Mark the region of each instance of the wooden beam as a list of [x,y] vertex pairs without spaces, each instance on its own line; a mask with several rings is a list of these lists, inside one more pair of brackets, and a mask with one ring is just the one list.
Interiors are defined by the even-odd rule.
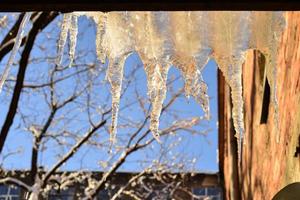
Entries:
[[0,11],[11,12],[34,11],[59,11],[63,12],[80,11],[152,11],[184,11],[191,10],[189,11],[204,10],[300,10],[300,1],[294,0],[267,0],[263,1],[259,0],[99,0],[98,2],[90,0],[45,0],[41,1],[33,0],[2,0],[0,4]]

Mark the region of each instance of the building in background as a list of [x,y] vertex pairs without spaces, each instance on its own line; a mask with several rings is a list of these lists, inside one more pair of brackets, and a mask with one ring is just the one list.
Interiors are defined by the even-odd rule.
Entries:
[[[222,191],[219,182],[219,174],[172,174],[168,173],[160,174],[155,174],[151,173],[142,176],[134,182],[130,183],[133,177],[138,177],[139,173],[131,173],[119,172],[112,177],[109,183],[109,187],[100,191],[97,198],[100,200],[109,200],[123,187],[127,188],[122,192],[120,197],[115,199],[129,200],[133,199],[137,199],[133,197],[138,197],[144,200],[169,200],[173,199],[180,200],[222,200]],[[82,181],[70,186],[65,189],[59,189],[59,185],[55,186],[57,190],[50,191],[47,197],[41,197],[41,199],[52,200],[76,200],[81,199],[88,182]],[[22,188],[11,185],[0,185],[0,200],[23,200],[28,199],[28,196]],[[21,176],[24,182],[28,181],[27,171],[19,171],[14,172],[14,176],[19,179]],[[95,177],[100,177],[104,174],[100,172],[83,172],[81,175],[85,173]],[[171,185],[177,185],[171,191],[169,189]],[[184,181],[177,184],[179,179]]]

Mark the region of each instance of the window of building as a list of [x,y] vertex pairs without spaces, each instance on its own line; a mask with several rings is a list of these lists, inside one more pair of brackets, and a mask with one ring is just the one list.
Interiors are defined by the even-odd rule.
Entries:
[[[197,196],[198,197],[197,199],[206,200],[221,200],[222,198],[222,193],[221,188],[217,187],[202,187],[200,188],[193,188],[192,190],[193,194]],[[193,199],[197,200],[195,199],[197,198],[195,198]]]
[[100,190],[98,194],[98,200],[109,200],[110,199],[109,195],[108,190]]
[[51,191],[48,197],[48,200],[73,200],[74,198],[74,190],[73,188],[71,189],[64,190],[58,191]]
[[20,198],[20,188],[19,188],[15,186],[4,185],[0,185],[0,200],[19,200]]

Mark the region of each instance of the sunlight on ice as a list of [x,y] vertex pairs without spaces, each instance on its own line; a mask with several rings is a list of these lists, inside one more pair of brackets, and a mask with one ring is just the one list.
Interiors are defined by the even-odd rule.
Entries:
[[[71,13],[68,13],[63,15],[63,19],[61,25],[61,30],[58,43],[58,54],[56,62],[57,65],[60,65],[62,61],[63,53],[64,48],[67,40],[67,38],[71,23],[72,15]],[[74,43],[74,41],[71,42]],[[69,38],[72,39],[74,38]]]
[[249,22],[250,12],[235,12],[223,11],[221,12],[213,12],[209,13],[211,20],[212,18],[211,30],[215,33],[221,33],[223,34],[212,35],[210,39],[211,39],[211,44],[213,51],[213,57],[217,60],[218,65],[231,89],[231,97],[233,106],[232,110],[233,122],[237,139],[238,137],[238,156],[240,161],[241,155],[241,148],[243,140],[244,132],[244,112],[243,108],[244,102],[243,102],[242,79],[242,65],[244,61],[244,54],[248,47],[249,35],[249,27],[248,29]]
[[[97,12],[83,12],[79,15],[85,15],[93,19],[97,27],[96,40],[96,50],[98,59],[103,63],[108,59],[109,63],[107,73],[107,79],[111,85],[112,101],[112,111],[111,140],[114,141],[116,132],[120,98],[122,89],[123,69],[126,58],[133,52],[137,52],[142,59],[147,77],[148,95],[152,105],[150,127],[154,137],[159,141],[159,121],[160,115],[167,90],[166,82],[169,69],[173,65],[180,70],[185,81],[185,93],[187,97],[192,96],[201,106],[207,119],[210,119],[209,106],[209,97],[207,93],[207,86],[202,76],[202,71],[210,57],[215,59],[227,82],[231,89],[231,95],[233,107],[232,112],[234,126],[238,143],[238,153],[240,161],[244,134],[244,121],[242,77],[242,65],[245,59],[245,54],[248,49],[258,49],[264,53],[273,71],[272,86],[273,84],[272,96],[275,112],[275,122],[278,127],[278,101],[276,95],[276,65],[278,41],[284,26],[284,20],[281,12],[252,12],[248,11],[232,12],[225,11],[205,12],[111,12],[107,13]],[[62,59],[63,49],[65,45],[68,32],[70,30],[70,60],[74,60],[77,30],[77,15],[70,13],[64,15],[58,47],[58,64]]]
[[1,93],[3,86],[9,74],[10,69],[14,61],[14,59],[20,47],[22,42],[25,29],[30,19],[32,12],[28,12],[24,15],[19,28],[16,36],[14,45],[9,58],[5,67],[4,71],[1,75],[0,80],[0,93]]

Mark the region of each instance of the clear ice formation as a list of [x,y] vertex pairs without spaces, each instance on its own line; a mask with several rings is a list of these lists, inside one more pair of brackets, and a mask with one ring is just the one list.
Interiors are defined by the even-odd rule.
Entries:
[[32,12],[28,12],[24,15],[19,28],[16,36],[14,45],[9,58],[2,74],[0,78],[0,93],[1,93],[3,86],[9,74],[10,69],[14,61],[14,59],[21,45],[22,41],[26,26],[28,23],[30,19]]
[[166,97],[167,88],[166,84],[168,71],[170,67],[170,52],[172,49],[169,38],[167,38],[168,34],[170,33],[166,24],[169,20],[169,16],[164,12],[158,12],[154,13],[150,12],[133,12],[131,15],[132,28],[134,35],[138,35],[135,42],[135,50],[139,53],[144,64],[144,69],[147,76],[147,80],[148,94],[152,107],[150,116],[150,129],[155,139],[160,142],[159,124],[159,120],[162,109],[163,102]]
[[64,49],[67,39],[69,33],[70,42],[69,55],[70,62],[69,65],[71,67],[72,64],[75,57],[75,52],[77,39],[78,27],[78,18],[79,14],[75,12],[73,13],[67,13],[63,15],[63,20],[61,24],[61,30],[59,39],[58,44],[58,54],[56,62],[57,65],[61,65],[63,54]]
[[250,12],[235,12],[224,11],[220,12],[213,12],[209,13],[210,17],[214,23],[211,24],[211,29],[214,33],[223,32],[218,37],[212,36],[211,41],[214,57],[216,60],[220,69],[223,73],[225,78],[231,89],[231,97],[233,106],[232,111],[233,122],[236,133],[236,136],[238,140],[238,155],[240,160],[241,153],[244,134],[244,113],[243,106],[244,104],[243,100],[242,81],[242,65],[244,61],[244,54],[248,47],[249,35],[249,22]]
[[73,63],[75,56],[75,52],[77,39],[78,29],[78,19],[77,15],[73,14],[71,18],[70,31],[69,29],[70,37],[70,46],[69,55],[70,61],[69,66],[71,67]]
[[[240,161],[244,134],[244,121],[242,77],[242,67],[245,57],[245,52],[249,49],[258,49],[265,53],[273,70],[272,97],[275,110],[275,121],[278,125],[278,101],[276,95],[276,61],[278,42],[284,26],[284,19],[281,12],[260,12],[240,11],[236,12],[228,11],[200,12],[127,12],[83,12],[79,15],[85,15],[93,19],[97,27],[96,40],[96,51],[99,59],[103,64],[108,58],[109,62],[107,78],[111,85],[112,101],[112,112],[111,141],[115,140],[117,121],[122,83],[124,63],[128,55],[136,51],[142,59],[147,77],[148,95],[152,105],[150,127],[155,139],[159,140],[159,121],[160,115],[167,90],[166,83],[169,68],[173,65],[180,70],[185,81],[185,93],[187,97],[192,96],[201,106],[207,119],[209,119],[209,97],[207,93],[207,86],[202,77],[202,70],[210,58],[214,58],[218,65],[231,89],[232,109],[232,114],[236,136],[238,140],[238,153]],[[74,60],[77,30],[77,14],[64,14],[58,46],[58,62],[60,64],[68,32],[70,32],[71,45],[70,52],[70,59]]]
[[63,15],[63,18],[60,29],[62,29],[61,30],[58,43],[58,54],[56,62],[57,65],[60,65],[62,61],[63,53],[64,48],[66,43],[68,34],[70,27],[72,16],[72,14],[68,13],[67,13]]
[[207,119],[211,118],[210,117],[209,106],[209,97],[207,94],[207,86],[202,77],[201,71],[207,63],[211,51],[207,41],[208,31],[198,28],[207,23],[207,13],[191,12],[175,12],[170,14],[172,32],[176,33],[173,36],[174,52],[172,55],[172,64],[180,69],[184,78],[185,82],[185,94],[188,99],[192,95],[196,101],[201,105]]
[[263,52],[266,58],[266,65],[271,71],[272,77],[267,77],[272,85],[272,92],[271,90],[273,104],[275,113],[274,114],[274,123],[277,131],[276,140],[278,143],[280,138],[279,131],[279,113],[278,109],[277,88],[277,56],[278,46],[281,34],[285,26],[285,21],[283,17],[283,12],[254,12],[251,16],[251,33],[250,48],[258,49]]
[[[103,35],[102,42],[103,49],[105,50],[105,54],[109,60],[109,66],[107,72],[107,79],[111,85],[112,103],[112,114],[110,134],[111,135],[110,139],[113,144],[115,141],[117,126],[117,122],[119,107],[120,98],[121,94],[124,64],[126,59],[133,51],[132,40],[128,27],[127,12],[119,13],[115,12],[111,12],[106,14],[105,31],[106,34]],[[104,58],[99,53],[100,58]]]

